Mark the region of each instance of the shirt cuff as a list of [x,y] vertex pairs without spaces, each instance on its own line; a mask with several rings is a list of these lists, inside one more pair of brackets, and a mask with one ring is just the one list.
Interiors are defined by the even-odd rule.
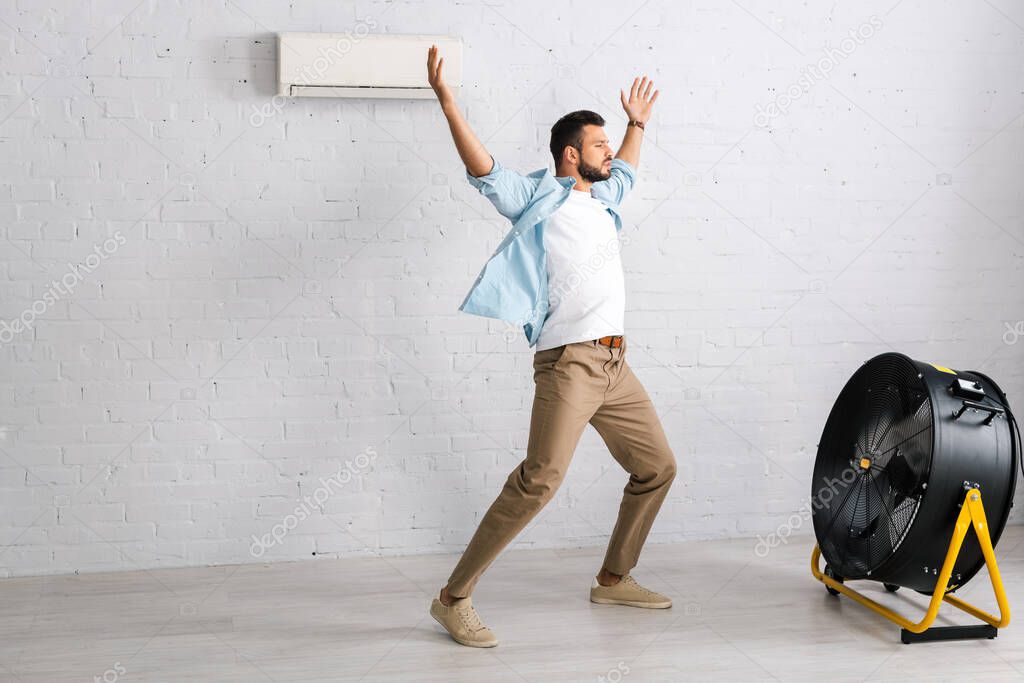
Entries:
[[613,158],[612,163],[613,168],[617,167],[626,172],[632,184],[635,180],[636,169],[628,162],[620,158]]
[[488,174],[478,177],[472,175],[466,168],[466,176],[471,185],[478,189],[486,185],[494,183],[500,170],[504,167],[491,155],[493,166]]

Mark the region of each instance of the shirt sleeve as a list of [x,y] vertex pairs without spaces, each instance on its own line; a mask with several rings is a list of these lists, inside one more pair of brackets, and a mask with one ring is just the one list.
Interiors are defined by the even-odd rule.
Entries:
[[514,223],[527,207],[536,188],[535,183],[529,178],[513,170],[506,168],[492,156],[493,167],[489,173],[483,176],[475,177],[466,170],[466,175],[469,182],[491,201],[499,213]]
[[635,183],[635,169],[630,163],[616,157],[612,161],[609,179],[592,184],[592,194],[600,199],[620,204],[633,187]]

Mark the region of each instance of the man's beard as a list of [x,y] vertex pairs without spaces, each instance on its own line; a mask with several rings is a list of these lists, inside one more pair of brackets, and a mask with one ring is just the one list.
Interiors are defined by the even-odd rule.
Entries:
[[610,171],[604,172],[602,167],[591,166],[581,159],[578,171],[581,178],[591,183],[604,181],[610,178]]

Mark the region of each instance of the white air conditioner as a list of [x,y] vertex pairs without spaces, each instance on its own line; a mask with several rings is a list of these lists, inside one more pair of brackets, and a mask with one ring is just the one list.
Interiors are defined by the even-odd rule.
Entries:
[[427,80],[427,59],[429,46],[436,44],[444,61],[442,76],[456,94],[461,85],[462,44],[460,39],[444,36],[418,35],[355,35],[351,33],[322,33],[287,32],[278,34],[278,94],[282,96],[385,98],[432,98],[434,94]]

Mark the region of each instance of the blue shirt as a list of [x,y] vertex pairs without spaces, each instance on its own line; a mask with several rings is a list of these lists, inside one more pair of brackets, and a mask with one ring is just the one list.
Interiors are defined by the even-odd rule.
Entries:
[[[484,267],[459,308],[463,312],[497,319],[522,326],[530,347],[535,347],[548,312],[548,286],[543,231],[546,219],[556,211],[574,190],[576,178],[555,176],[546,168],[524,175],[504,167],[492,157],[493,167],[488,175],[476,177],[465,171],[468,181],[492,202],[499,213],[511,221],[512,226]],[[619,208],[624,197],[634,187],[635,169],[627,162],[615,157],[611,164],[610,178],[591,185],[591,195],[605,203],[614,220],[617,233],[622,229],[622,222]]]

